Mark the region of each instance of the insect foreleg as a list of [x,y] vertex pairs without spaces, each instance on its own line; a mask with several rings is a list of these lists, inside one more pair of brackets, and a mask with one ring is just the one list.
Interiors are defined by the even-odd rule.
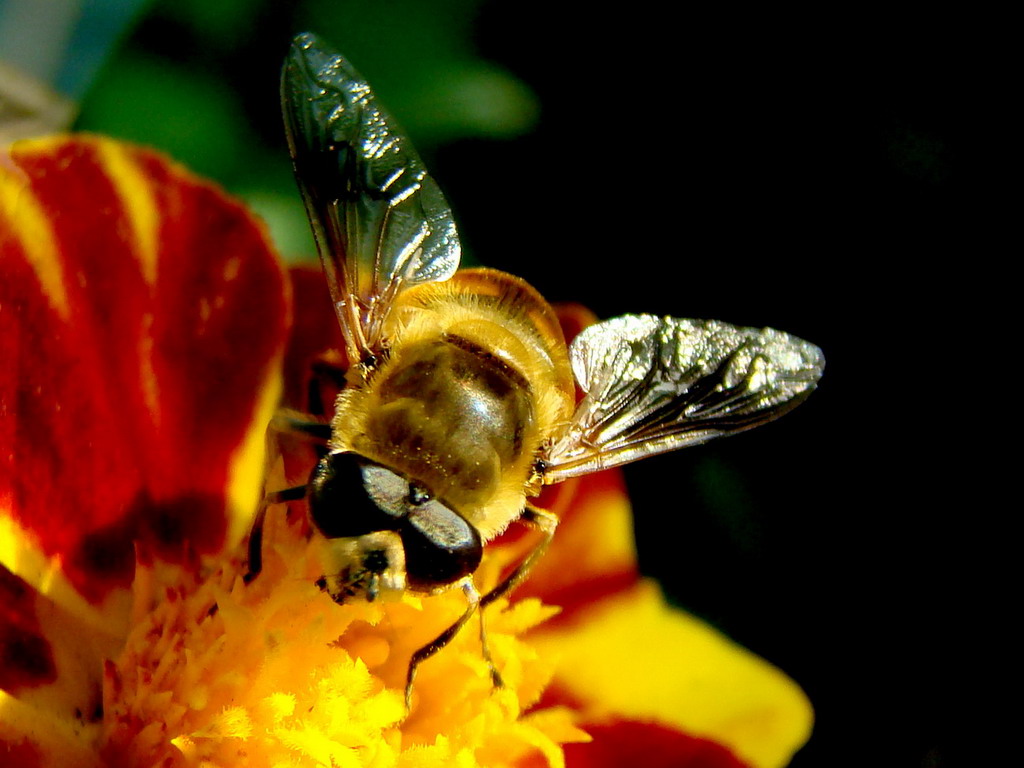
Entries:
[[[267,429],[268,467],[280,453],[278,437],[283,434],[294,435],[320,446],[326,446],[331,434],[331,426],[301,412],[288,409],[281,409],[276,413]],[[251,583],[262,570],[262,549],[263,529],[268,505],[303,499],[306,493],[306,484],[266,494],[260,503],[251,526],[248,544],[248,570],[244,577],[245,583]]]
[[303,485],[266,494],[260,504],[254,518],[248,541],[248,570],[243,578],[245,583],[249,584],[258,576],[262,569],[262,551],[263,529],[265,521],[267,508],[272,504],[276,504],[299,500],[305,497],[307,490],[307,486]]
[[325,423],[300,412],[287,409],[281,409],[274,416],[269,426],[270,430],[275,433],[295,435],[309,440],[315,443],[326,444],[331,436],[331,427],[329,423]]

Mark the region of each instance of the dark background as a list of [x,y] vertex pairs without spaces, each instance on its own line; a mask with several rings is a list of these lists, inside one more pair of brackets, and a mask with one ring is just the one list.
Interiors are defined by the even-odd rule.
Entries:
[[581,300],[602,316],[647,311],[778,327],[821,345],[829,363],[818,393],[782,421],[734,439],[639,463],[628,472],[643,570],[661,580],[672,598],[785,670],[807,690],[817,712],[816,732],[793,766],[979,766],[985,701],[973,685],[990,663],[983,543],[997,525],[963,436],[974,433],[972,454],[984,446],[972,424],[997,420],[1004,391],[986,388],[996,370],[982,350],[998,305],[990,288],[1002,281],[985,243],[988,166],[979,126],[991,125],[999,21],[893,10],[784,15],[776,10],[669,11],[666,4],[633,2],[604,11],[533,0],[433,2],[227,2],[215,15],[196,3],[156,3],[140,15],[84,99],[81,126],[157,144],[246,197],[267,216],[288,255],[311,255],[281,135],[276,90],[280,62],[292,33],[312,28],[349,55],[407,129],[453,205],[468,256],[527,278],[551,300]]

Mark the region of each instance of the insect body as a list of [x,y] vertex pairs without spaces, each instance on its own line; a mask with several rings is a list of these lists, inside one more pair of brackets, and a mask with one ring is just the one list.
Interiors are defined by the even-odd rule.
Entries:
[[[414,589],[427,592],[448,586],[476,570],[485,543],[522,514],[527,486],[538,486],[537,451],[554,430],[571,418],[574,393],[564,342],[552,311],[534,290],[517,278],[491,270],[464,270],[445,282],[421,285],[405,291],[382,327],[392,346],[374,355],[374,363],[358,367],[356,381],[342,392],[336,403],[328,451],[314,475],[309,501],[311,514],[319,530],[331,538],[367,537],[360,546],[376,552],[380,573],[359,569],[371,581],[370,597],[384,590]],[[372,502],[355,515],[349,495],[361,489]],[[329,590],[337,596],[363,586],[348,578]]]
[[[549,541],[558,521],[528,503],[544,485],[753,427],[781,415],[812,392],[825,363],[816,346],[775,330],[742,328],[719,322],[629,315],[590,326],[567,347],[552,309],[535,290],[517,277],[485,268],[459,271],[460,247],[450,208],[419,158],[355,69],[311,34],[295,39],[282,74],[282,98],[289,148],[352,365],[337,401],[323,455],[306,486],[269,495],[268,503],[307,496],[314,526],[333,544],[338,568],[320,582],[336,601],[412,590],[429,593],[460,585],[470,601],[462,619],[411,659],[407,698],[417,664],[446,644],[477,608],[506,592],[524,575],[543,547],[539,546],[500,586],[481,597],[471,581],[485,545],[517,518],[539,526]],[[260,518],[250,542],[250,578],[260,571]],[[313,434],[324,432],[319,425],[291,419],[290,427]]]

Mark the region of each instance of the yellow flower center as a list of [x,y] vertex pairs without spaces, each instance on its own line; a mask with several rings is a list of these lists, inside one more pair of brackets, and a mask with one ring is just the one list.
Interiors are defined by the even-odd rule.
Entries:
[[[436,637],[465,611],[465,598],[457,589],[433,596],[408,595],[394,602],[336,604],[314,584],[323,573],[323,541],[303,535],[302,524],[271,513],[268,517],[264,571],[248,586],[243,583],[240,557],[229,559],[203,578],[185,578],[159,596],[155,609],[136,623],[121,656],[107,666],[104,689],[104,754],[109,764],[131,766],[399,766],[411,768],[432,766],[507,766],[540,755],[552,766],[563,766],[561,742],[588,740],[571,722],[571,713],[559,708],[523,713],[536,703],[553,670],[518,636],[558,611],[533,600],[494,603],[485,613],[489,648],[506,686],[493,688],[474,619],[448,646],[420,666],[408,715],[402,698],[411,653]],[[156,575],[141,563],[136,583],[136,603],[147,603]]]

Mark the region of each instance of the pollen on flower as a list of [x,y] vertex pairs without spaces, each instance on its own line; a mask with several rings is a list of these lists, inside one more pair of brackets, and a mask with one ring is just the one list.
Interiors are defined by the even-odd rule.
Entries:
[[[107,665],[104,687],[104,759],[112,766],[400,766],[512,766],[529,759],[531,765],[563,766],[561,743],[589,740],[573,723],[570,711],[557,708],[532,711],[553,671],[519,636],[557,611],[530,598],[510,607],[500,601],[486,611],[488,643],[506,687],[493,688],[474,621],[449,646],[420,666],[409,715],[404,705],[404,684],[409,657],[458,618],[466,603],[458,589],[435,596],[409,596],[392,603],[357,601],[339,607],[314,584],[323,571],[318,537],[307,540],[301,522],[288,522],[284,514],[268,516],[264,571],[248,587],[240,556],[221,563],[205,577],[187,578],[175,585],[135,627],[120,657]],[[152,596],[136,594],[136,601],[148,605]],[[153,584],[143,571],[136,584]]]

